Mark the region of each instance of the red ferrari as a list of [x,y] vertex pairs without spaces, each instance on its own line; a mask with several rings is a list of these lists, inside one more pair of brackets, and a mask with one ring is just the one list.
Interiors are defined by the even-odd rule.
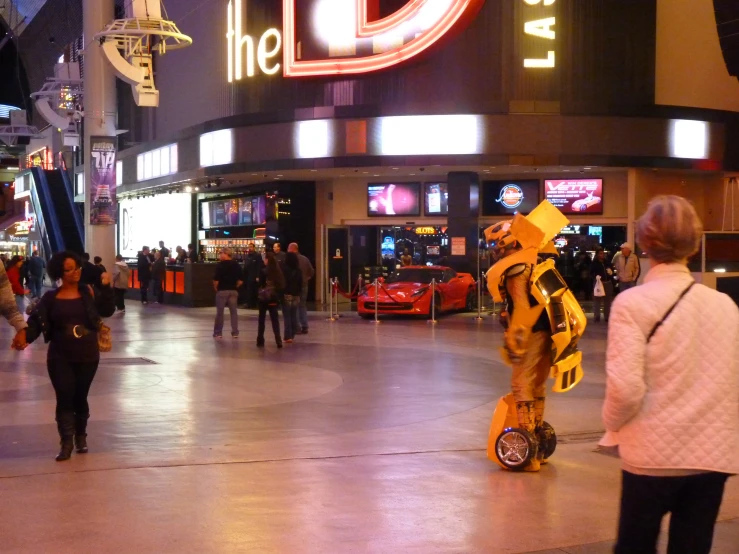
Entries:
[[[458,273],[450,268],[438,266],[410,266],[399,269],[380,284],[377,299],[378,313],[384,315],[422,315],[430,318],[432,301],[431,282],[435,278],[436,314],[457,310],[475,310],[477,301],[476,284],[471,273]],[[366,320],[375,316],[375,287],[371,284],[365,287],[358,299],[358,314]]]

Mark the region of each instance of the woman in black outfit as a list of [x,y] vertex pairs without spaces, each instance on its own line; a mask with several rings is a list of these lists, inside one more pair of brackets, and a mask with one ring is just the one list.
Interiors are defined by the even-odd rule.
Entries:
[[283,347],[280,335],[279,317],[278,314],[279,296],[281,295],[285,285],[285,281],[284,276],[277,262],[273,252],[269,251],[266,255],[267,260],[267,264],[261,268],[259,275],[258,306],[259,312],[257,346],[262,348],[265,343],[264,338],[266,314],[269,312],[271,323],[278,349]]
[[284,336],[285,342],[292,343],[296,334],[300,329],[298,321],[298,310],[302,288],[302,273],[299,266],[299,261],[296,253],[292,252],[287,252],[284,268],[285,285],[283,299]]
[[62,447],[55,460],[60,461],[69,459],[75,445],[78,453],[87,453],[86,429],[89,416],[88,393],[98,367],[100,357],[97,333],[102,323],[101,317],[110,317],[115,311],[114,295],[107,272],[101,275],[102,287],[95,289],[91,286],[80,285],[82,261],[76,253],[62,252],[54,255],[48,263],[47,272],[52,280],[61,280],[61,286],[45,294],[29,318],[25,338],[29,344],[42,335],[49,345],[47,357],[48,372],[56,394],[56,419]]
[[600,322],[601,303],[603,303],[603,312],[606,323],[609,319],[611,304],[614,296],[613,273],[612,263],[608,261],[602,248],[600,248],[596,251],[594,259],[590,266],[590,273],[594,287],[596,281],[596,277],[599,276],[604,287],[605,297],[593,296],[594,322]]

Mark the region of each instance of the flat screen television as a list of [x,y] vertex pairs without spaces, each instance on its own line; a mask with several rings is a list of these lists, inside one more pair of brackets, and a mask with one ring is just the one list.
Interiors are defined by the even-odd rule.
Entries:
[[518,213],[529,214],[539,203],[539,180],[501,180],[483,182],[483,194],[482,211],[484,216],[511,215]]
[[603,214],[603,179],[549,179],[544,181],[545,198],[564,214]]
[[395,216],[420,216],[420,183],[389,183],[385,184],[368,184],[367,195],[368,216],[374,217]]
[[427,216],[442,215],[448,215],[448,187],[447,183],[425,183],[425,213]]
[[225,227],[264,225],[266,219],[266,204],[264,196],[245,197],[204,201],[200,202],[201,230]]

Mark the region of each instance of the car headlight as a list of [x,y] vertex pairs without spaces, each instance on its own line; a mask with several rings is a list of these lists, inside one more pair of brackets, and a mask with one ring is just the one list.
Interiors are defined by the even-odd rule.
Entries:
[[418,298],[424,294],[428,291],[428,288],[422,288],[424,289],[420,289],[412,293],[411,296],[413,298]]

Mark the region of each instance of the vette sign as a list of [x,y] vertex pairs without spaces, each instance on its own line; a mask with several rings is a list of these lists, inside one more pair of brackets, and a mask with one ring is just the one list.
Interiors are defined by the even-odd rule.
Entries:
[[[228,76],[229,83],[256,75],[257,67],[264,74],[272,75],[282,69],[284,77],[319,76],[358,74],[381,70],[404,62],[417,56],[448,36],[453,29],[465,26],[477,15],[485,0],[409,0],[403,8],[384,18],[379,18],[379,0],[302,0],[297,10],[298,0],[283,0],[283,31],[273,28],[262,31],[259,36],[249,34],[246,13],[246,0],[229,0],[227,18]],[[550,27],[543,24],[534,30],[546,34],[551,33]],[[282,64],[277,61],[282,50]]]

